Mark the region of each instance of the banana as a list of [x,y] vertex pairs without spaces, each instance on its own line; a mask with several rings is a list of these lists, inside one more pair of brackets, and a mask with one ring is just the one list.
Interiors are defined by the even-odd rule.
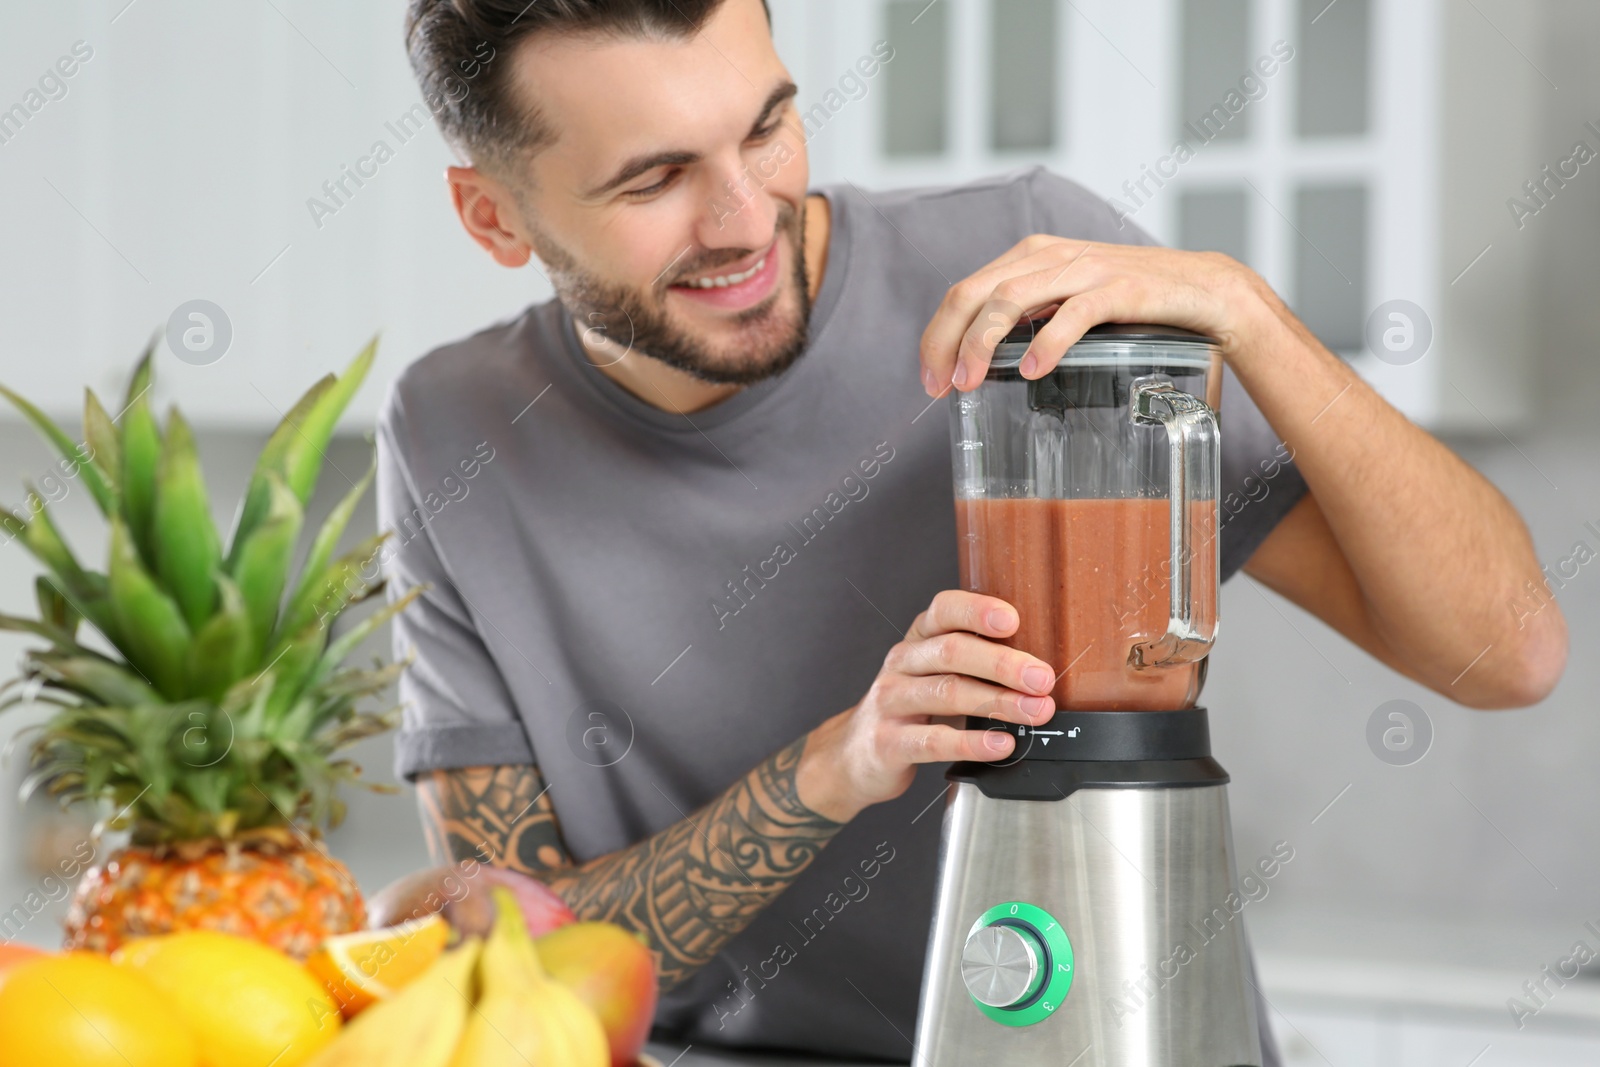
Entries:
[[608,1067],[611,1060],[606,1037],[598,1018],[576,995],[546,974],[514,898],[504,887],[494,887],[497,918],[479,961],[480,998],[450,1067],[529,1067]]
[[473,972],[480,955],[481,941],[474,936],[441,956],[429,969],[401,989],[397,994],[368,1008],[345,1026],[338,1037],[305,1066],[314,1067],[448,1067],[471,1008]]

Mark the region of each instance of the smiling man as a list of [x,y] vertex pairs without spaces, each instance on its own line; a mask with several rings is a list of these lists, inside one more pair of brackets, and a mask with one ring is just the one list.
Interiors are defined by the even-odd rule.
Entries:
[[[659,954],[662,994],[656,1032],[686,1041],[907,1059],[931,911],[945,762],[1007,756],[1009,736],[962,729],[964,715],[984,705],[1005,721],[1040,723],[1052,714],[1053,665],[1004,646],[1018,619],[1009,604],[960,590],[943,394],[979,384],[997,338],[1026,310],[1061,306],[1034,344],[1024,375],[1043,376],[1084,329],[1103,321],[1169,322],[1218,337],[1228,369],[1224,389],[1224,577],[1244,569],[1398,671],[1470,707],[1511,707],[1540,700],[1559,676],[1567,645],[1558,609],[1519,616],[1505,608],[1543,580],[1524,527],[1500,493],[1383,401],[1309,333],[1256,275],[1226,257],[1161,249],[1086,190],[1039,167],[961,186],[882,193],[811,185],[795,86],[776,53],[763,0],[412,0],[406,36],[413,67],[463,165],[446,175],[463,227],[504,267],[541,262],[558,295],[416,362],[392,388],[379,429],[381,522],[403,535],[389,562],[393,592],[427,586],[395,623],[396,650],[412,657],[396,764],[418,786],[425,829],[439,862],[478,859],[543,879],[581,915],[638,930]],[[454,508],[434,507],[470,472],[477,493]],[[892,40],[861,61],[872,70],[894,58]]]

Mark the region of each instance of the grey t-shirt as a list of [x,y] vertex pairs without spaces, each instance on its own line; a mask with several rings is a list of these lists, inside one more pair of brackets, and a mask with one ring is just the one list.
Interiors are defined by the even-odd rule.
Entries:
[[[395,760],[401,775],[473,765],[536,763],[544,774],[565,843],[579,862],[620,849],[684,819],[769,755],[861,698],[905,628],[939,590],[958,587],[946,404],[930,403],[919,382],[918,339],[948,287],[1035,231],[1120,243],[1154,243],[1085,189],[1038,167],[956,187],[867,194],[851,185],[821,189],[831,203],[831,245],[806,353],[790,370],[690,416],[665,413],[630,396],[586,360],[570,316],[553,300],[420,358],[392,386],[379,426],[380,525],[394,531],[390,595],[426,582],[430,588],[395,621],[395,653],[416,656],[400,687],[405,709]],[[870,808],[842,830],[807,871],[703,969],[660,1002],[657,1032],[688,1041],[908,1060],[933,901],[945,766],[927,765],[900,799]],[[1235,572],[1305,489],[1271,430],[1229,374],[1223,391],[1223,576]]]

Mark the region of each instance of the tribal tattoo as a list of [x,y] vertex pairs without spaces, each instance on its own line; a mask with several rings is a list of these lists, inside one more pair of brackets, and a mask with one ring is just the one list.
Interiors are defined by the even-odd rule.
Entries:
[[576,866],[568,858],[542,778],[536,768],[524,765],[436,772],[421,785],[420,796],[430,851],[442,862],[472,859],[533,874],[554,889],[582,919],[612,921],[646,935],[659,956],[661,989],[672,989],[700,968],[804,871],[843,825],[813,812],[799,798],[795,777],[806,738],[801,738],[766,760],[695,814],[636,844]]
[[561,839],[542,773],[533,765],[501,765],[435,772],[419,783],[419,802],[425,836],[431,857],[440,864],[470,860],[538,875],[573,863]]

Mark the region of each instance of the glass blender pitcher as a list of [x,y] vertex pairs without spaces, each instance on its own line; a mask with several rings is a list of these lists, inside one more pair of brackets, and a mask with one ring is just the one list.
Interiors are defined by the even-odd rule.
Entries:
[[1221,382],[1219,347],[1211,338],[1168,326],[1109,324],[1092,327],[1049,375],[1035,381],[1022,378],[1017,368],[1041,320],[1022,322],[1000,342],[983,384],[952,402],[951,424],[962,587],[1006,599],[1020,612],[1020,627],[1008,643],[1043,659],[1059,673],[1053,694],[1059,710],[1181,710],[1196,704],[1217,626],[1219,440],[1215,413]]

